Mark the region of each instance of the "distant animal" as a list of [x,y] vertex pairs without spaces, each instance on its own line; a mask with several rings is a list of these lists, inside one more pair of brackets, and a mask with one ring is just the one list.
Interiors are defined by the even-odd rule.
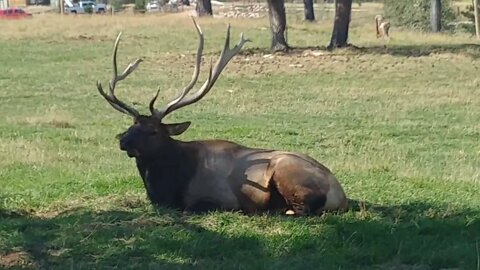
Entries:
[[227,64],[241,49],[248,40],[242,34],[239,43],[230,49],[230,25],[228,26],[225,46],[215,66],[210,68],[208,78],[198,90],[188,96],[199,76],[204,40],[202,32],[197,23],[193,19],[199,38],[199,42],[192,79],[179,96],[171,101],[162,110],[156,110],[155,105],[160,89],[149,103],[150,115],[142,115],[134,108],[117,98],[114,93],[117,82],[121,81],[134,71],[142,60],[138,59],[130,64],[122,73],[118,75],[116,56],[121,33],[117,37],[113,52],[113,76],[109,84],[109,95],[104,91],[100,82],[96,82],[98,91],[114,109],[133,117],[133,124],[124,132],[118,135],[120,149],[130,157],[134,157],[148,197],[152,204],[197,213],[220,210],[240,211],[247,213],[259,213],[265,211],[295,215],[319,214],[326,210],[342,210],[347,208],[347,199],[342,187],[330,170],[309,156],[299,153],[245,147],[230,141],[214,140],[179,141],[172,137],[184,133],[191,123],[163,123],[164,117],[176,110],[194,103],[203,98],[211,89]]
[[376,34],[377,38],[383,38],[388,39],[390,38],[389,34],[389,30],[391,26],[390,22],[386,21],[382,15],[377,15],[375,16],[376,26]]

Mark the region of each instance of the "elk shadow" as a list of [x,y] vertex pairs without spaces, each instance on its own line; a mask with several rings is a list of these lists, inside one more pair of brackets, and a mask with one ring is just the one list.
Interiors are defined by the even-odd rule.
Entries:
[[337,227],[337,236],[344,240],[346,245],[352,247],[343,255],[355,265],[364,266],[367,270],[372,265],[382,265],[381,269],[474,269],[480,262],[478,255],[478,246],[480,239],[480,209],[465,208],[461,209],[439,203],[434,205],[421,201],[415,201],[407,204],[391,205],[384,205],[349,199],[349,205],[350,213],[355,213],[356,218],[349,222],[333,218],[329,223]]
[[[285,240],[278,236],[262,236],[240,233],[230,233],[226,230],[211,230],[207,222],[232,222],[229,215],[185,215],[179,212],[161,208],[156,211],[95,211],[84,207],[63,212],[51,217],[0,209],[0,240],[4,235],[5,242],[0,244],[0,268],[5,265],[1,258],[15,253],[21,258],[12,267],[30,269],[88,269],[125,268],[148,269],[275,269],[279,268],[298,269],[318,269],[319,265],[324,269],[351,269],[352,265],[357,269],[370,269],[395,262],[408,265],[422,264],[427,269],[451,268],[472,269],[476,263],[475,245],[480,240],[480,211],[467,209],[453,211],[426,203],[418,202],[402,205],[377,205],[366,202],[350,201],[350,211],[344,214],[329,214],[323,217],[303,217],[295,218],[268,214],[260,219],[268,219],[278,226],[284,226]],[[326,225],[330,229],[323,231],[301,229]],[[269,241],[278,240],[279,247],[272,247]],[[205,221],[198,224],[199,218]],[[279,255],[276,250],[283,250]],[[270,229],[260,228],[266,232]]]
[[[0,267],[10,267],[30,269],[98,269],[122,268],[145,269],[168,269],[191,268],[195,266],[202,266],[203,262],[207,262],[225,258],[238,261],[241,257],[237,258],[236,252],[251,252],[262,253],[262,245],[257,239],[246,236],[227,236],[188,221],[188,216],[172,210],[159,209],[154,213],[147,214],[124,211],[112,211],[96,212],[89,209],[79,208],[64,212],[53,217],[39,217],[14,211],[0,210],[0,235],[16,235],[9,238],[6,243],[0,244]],[[11,257],[12,254],[19,257],[8,265],[9,262],[2,261],[2,257]]]

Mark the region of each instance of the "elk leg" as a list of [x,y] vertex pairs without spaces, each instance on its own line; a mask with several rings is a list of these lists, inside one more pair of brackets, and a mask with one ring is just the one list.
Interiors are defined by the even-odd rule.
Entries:
[[286,202],[287,208],[287,214],[292,215],[291,211],[298,216],[316,213],[322,210],[326,204],[327,198],[327,193],[329,189],[329,183],[321,169],[316,166],[309,161],[294,155],[285,154],[273,158],[267,170],[267,174],[270,178],[271,183]]
[[307,215],[314,214],[321,211],[325,205],[326,201],[326,194],[320,191],[299,185],[295,185],[295,179],[284,179],[280,177],[276,179],[273,179],[278,186],[279,191],[285,199],[288,205],[286,214],[292,214],[298,216],[302,216]]

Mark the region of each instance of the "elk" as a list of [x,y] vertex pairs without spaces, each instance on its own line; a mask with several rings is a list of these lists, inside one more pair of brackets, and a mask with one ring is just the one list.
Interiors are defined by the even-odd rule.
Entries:
[[377,38],[382,38],[382,37],[387,39],[391,38],[389,36],[390,22],[386,21],[382,15],[377,15],[375,16],[376,26],[376,34]]
[[131,63],[120,75],[117,71],[116,56],[121,33],[117,36],[113,51],[113,76],[109,84],[109,95],[104,91],[99,81],[96,88],[112,107],[118,111],[133,117],[133,124],[124,132],[118,135],[120,150],[125,151],[130,158],[135,158],[137,168],[144,184],[148,198],[153,205],[179,209],[187,212],[198,213],[210,211],[239,211],[249,214],[260,213],[266,211],[291,215],[300,215],[319,214],[329,210],[344,210],[347,206],[347,200],[342,187],[330,170],[309,156],[299,153],[245,147],[236,143],[224,140],[207,140],[181,141],[173,138],[187,130],[192,122],[172,123],[162,123],[165,116],[181,108],[195,103],[204,97],[211,89],[227,64],[241,50],[245,43],[250,41],[241,34],[240,41],[230,49],[230,25],[228,25],[225,44],[220,56],[214,67],[210,66],[208,78],[199,89],[188,95],[197,82],[200,70],[204,40],[202,30],[192,17],[197,32],[199,41],[194,69],[191,81],[184,87],[179,96],[160,109],[155,108],[155,103],[159,94],[160,88],[149,104],[150,115],[142,115],[137,110],[118,99],[114,93],[116,84],[134,71],[142,60],[138,59]]

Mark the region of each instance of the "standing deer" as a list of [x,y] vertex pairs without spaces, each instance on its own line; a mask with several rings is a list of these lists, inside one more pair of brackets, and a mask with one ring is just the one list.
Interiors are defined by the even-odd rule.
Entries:
[[390,22],[386,21],[382,15],[377,15],[375,16],[376,26],[376,34],[377,38],[383,38],[387,39],[391,38],[389,36]]
[[97,82],[98,91],[114,109],[133,117],[134,123],[125,132],[118,135],[120,149],[126,152],[129,157],[134,157],[145,187],[148,198],[155,205],[171,207],[190,212],[202,212],[216,210],[240,210],[246,213],[257,213],[263,211],[281,211],[286,214],[293,215],[319,214],[325,210],[344,210],[347,206],[347,200],[342,187],[329,169],[310,157],[302,154],[282,151],[250,148],[232,142],[221,140],[203,140],[184,142],[171,137],[184,133],[189,126],[190,122],[167,124],[162,122],[163,118],[174,111],[199,101],[209,92],[227,64],[241,49],[248,40],[242,34],[239,42],[230,50],[230,25],[228,26],[225,45],[219,59],[214,67],[210,67],[208,78],[200,88],[191,95],[187,96],[194,86],[199,76],[204,40],[202,32],[197,23],[193,19],[199,38],[199,42],[192,79],[179,96],[171,101],[162,110],[156,110],[155,105],[160,89],[149,103],[150,115],[141,115],[137,110],[118,99],[114,93],[116,84],[134,71],[142,60],[138,59],[130,64],[121,75],[117,74],[116,56],[121,33],[117,37],[113,52],[113,77],[110,81],[108,95],[102,88],[101,83]]

